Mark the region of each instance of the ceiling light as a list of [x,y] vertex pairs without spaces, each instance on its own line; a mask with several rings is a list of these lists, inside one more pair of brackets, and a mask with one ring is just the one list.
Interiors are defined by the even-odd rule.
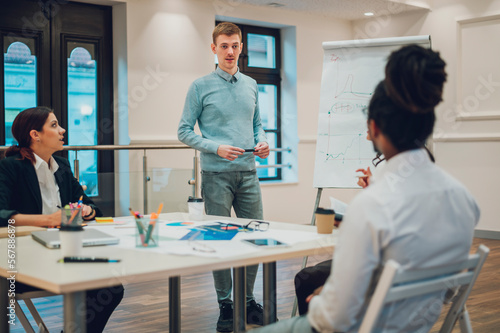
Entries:
[[374,13],[372,12],[367,12],[363,14],[366,16],[374,16]]

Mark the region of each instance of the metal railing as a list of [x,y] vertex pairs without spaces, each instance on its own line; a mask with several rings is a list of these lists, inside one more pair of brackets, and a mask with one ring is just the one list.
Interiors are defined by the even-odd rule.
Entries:
[[[147,185],[151,178],[147,174],[147,150],[166,150],[189,149],[194,149],[193,166],[193,174],[192,179],[188,180],[188,184],[193,186],[193,197],[199,197],[198,188],[198,176],[199,174],[198,151],[189,146],[180,144],[173,144],[171,145],[111,145],[71,146],[64,146],[63,151],[75,151],[75,157],[73,162],[74,166],[74,172],[75,176],[79,181],[79,168],[78,151],[105,151],[128,150],[143,150],[143,178],[144,211],[148,211],[148,196]],[[257,168],[292,168],[292,163],[284,164],[258,165]],[[269,150],[276,152],[291,152],[291,148],[275,148]],[[0,153],[5,151],[10,147],[4,146],[0,146]]]
[[[148,206],[149,197],[148,196],[148,182],[151,180],[147,173],[147,150],[161,150],[184,149],[194,149],[186,145],[96,145],[92,146],[64,146],[65,151],[75,151],[74,168],[75,177],[79,180],[79,168],[78,151],[105,151],[128,150],[143,150],[143,178],[142,176],[143,184],[143,204],[144,211],[149,211]],[[192,179],[188,180],[188,184],[193,186],[193,196],[198,198],[198,161],[197,150],[194,150],[193,165],[193,174]]]

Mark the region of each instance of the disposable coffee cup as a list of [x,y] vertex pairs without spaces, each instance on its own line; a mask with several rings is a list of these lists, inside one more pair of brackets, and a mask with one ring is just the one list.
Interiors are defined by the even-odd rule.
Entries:
[[204,202],[202,198],[199,198],[189,197],[188,202],[188,210],[190,215],[200,216],[204,214]]
[[315,215],[316,220],[317,232],[320,234],[331,234],[333,230],[335,222],[335,213],[333,209],[317,208]]
[[82,226],[70,226],[66,225],[61,227],[59,234],[60,242],[60,247],[64,258],[65,257],[77,257],[82,255],[83,241],[83,237],[84,231]]

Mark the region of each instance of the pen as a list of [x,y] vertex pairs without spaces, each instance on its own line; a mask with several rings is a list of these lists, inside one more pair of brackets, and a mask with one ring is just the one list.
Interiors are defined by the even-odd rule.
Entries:
[[157,213],[158,217],[159,216],[163,208],[163,203],[160,203]]
[[139,219],[139,214],[136,214],[130,207],[129,210],[134,218],[137,226],[141,241],[141,242],[143,246],[147,246],[147,244],[145,244],[145,239],[144,230],[141,222]]
[[158,217],[156,213],[152,213],[150,217],[150,220],[143,245],[146,246],[148,246],[151,235],[152,232],[155,226],[156,221]]
[[72,224],[73,221],[77,214],[78,214],[79,210],[77,209],[73,210],[73,211],[70,218],[69,219],[68,224]]
[[97,262],[102,263],[107,262],[112,263],[122,261],[119,259],[99,258],[95,257],[65,257],[61,259],[57,262],[72,263],[88,263]]
[[81,196],[80,197],[78,201],[78,207],[77,205],[78,208],[81,207],[81,206],[83,202],[83,195]]

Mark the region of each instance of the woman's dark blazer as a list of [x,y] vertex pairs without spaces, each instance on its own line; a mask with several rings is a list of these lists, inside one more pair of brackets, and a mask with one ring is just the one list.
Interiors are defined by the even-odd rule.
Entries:
[[[21,155],[17,154],[0,160],[0,226],[7,226],[9,218],[13,215],[18,214],[42,214],[42,204],[41,193],[38,180],[34,166],[28,159],[21,159]],[[59,187],[61,202],[63,206],[71,202],[77,202],[81,195],[83,198],[83,203],[92,206],[96,212],[96,216],[102,216],[101,212],[94,204],[91,199],[86,196],[81,186],[73,175],[68,160],[58,156],[53,156],[59,167],[54,176]]]

